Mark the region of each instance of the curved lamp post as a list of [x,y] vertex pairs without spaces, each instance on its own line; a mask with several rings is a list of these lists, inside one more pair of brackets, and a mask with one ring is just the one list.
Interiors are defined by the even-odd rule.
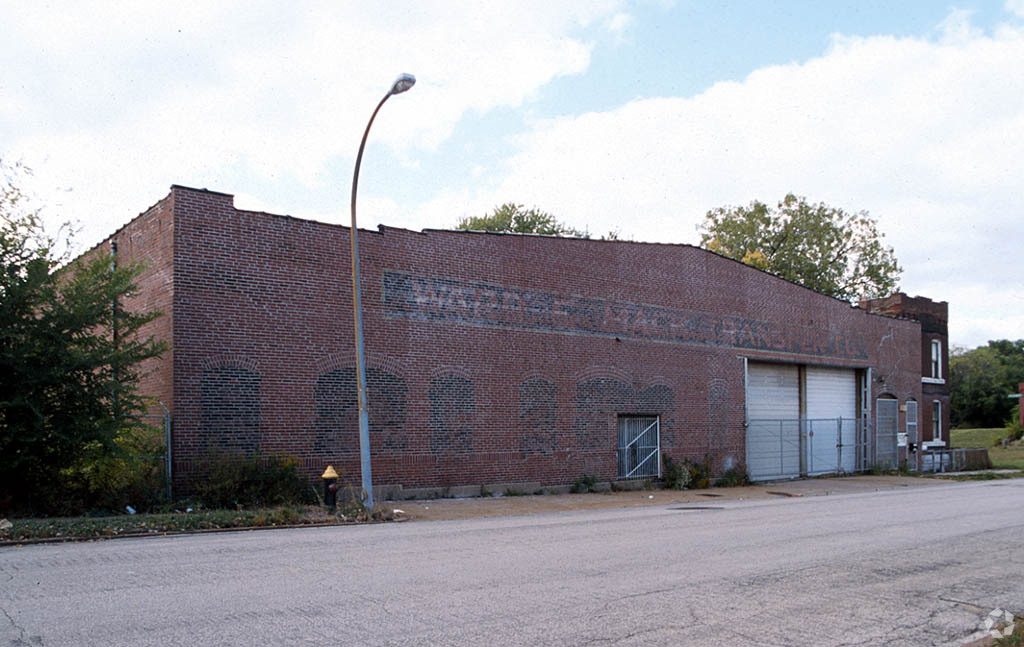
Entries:
[[359,277],[358,235],[356,215],[356,200],[359,172],[363,153],[370,129],[377,114],[389,97],[407,91],[415,84],[415,77],[409,74],[402,74],[396,79],[388,92],[381,100],[372,114],[364,132],[356,159],[351,192],[351,227],[350,231],[355,338],[357,394],[362,483],[362,487],[365,504],[372,509],[374,503],[371,468],[368,417],[366,389],[365,364],[360,282]]

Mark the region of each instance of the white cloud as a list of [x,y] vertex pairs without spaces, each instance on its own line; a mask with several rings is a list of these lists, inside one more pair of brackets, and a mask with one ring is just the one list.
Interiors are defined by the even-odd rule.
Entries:
[[5,66],[0,93],[0,154],[23,159],[51,182],[75,188],[74,216],[88,223],[86,235],[98,240],[176,182],[244,191],[232,179],[248,174],[322,191],[331,161],[351,160],[370,112],[398,72],[414,72],[420,80],[414,93],[393,101],[380,114],[373,138],[409,160],[409,148],[436,148],[465,114],[521,105],[553,79],[586,71],[592,46],[573,34],[616,13],[618,1],[565,5],[538,0],[534,2],[420,3],[387,9],[372,3],[306,3],[293,6],[272,2],[165,4],[112,3],[20,4],[7,7],[0,57],[17,64]]
[[[582,37],[614,39],[637,28],[622,2],[576,3],[531,2],[418,3],[390,9],[371,4],[312,3],[288,6],[269,0],[165,5],[130,3],[6,3],[0,57],[7,62],[0,77],[0,153],[36,167],[36,187],[54,211],[87,224],[80,240],[91,245],[167,192],[170,182],[255,195],[255,177],[271,178],[275,193],[239,197],[238,205],[338,222],[347,219],[346,178],[368,114],[398,72],[413,72],[419,80],[415,91],[394,100],[380,113],[373,137],[410,169],[421,152],[437,149],[464,118],[506,108],[529,114],[523,106],[558,78],[586,73],[595,44]],[[445,226],[509,200],[536,206],[596,235],[617,228],[628,239],[697,242],[697,225],[708,208],[760,199],[771,203],[791,191],[850,210],[866,209],[878,219],[906,269],[905,290],[951,301],[953,342],[977,345],[992,337],[1021,337],[1022,222],[1019,167],[1024,151],[1024,29],[1016,19],[986,34],[973,27],[968,12],[952,11],[930,38],[836,37],[822,56],[802,63],[761,68],[738,82],[722,82],[695,96],[636,100],[612,110],[537,121],[514,141],[517,153],[495,166],[476,150],[463,182],[452,182],[417,207],[360,189],[360,221],[416,228]],[[318,204],[339,204],[337,211],[301,211],[284,189],[326,195]],[[1024,18],[1024,0],[1009,0],[1004,8]]]
[[982,31],[971,24],[971,18],[974,12],[971,10],[957,9],[953,9],[939,25],[938,28],[946,42],[962,42],[970,40],[981,35]]
[[[1024,232],[1020,203],[1020,161],[1024,156],[1024,30],[1004,26],[986,37],[954,12],[937,41],[915,38],[836,38],[827,54],[804,63],[763,68],[739,82],[720,83],[692,98],[639,99],[612,111],[577,115],[539,123],[520,140],[521,151],[491,176],[497,187],[463,196],[476,212],[510,199],[546,209],[575,227],[598,233],[619,227],[624,235],[646,240],[697,242],[697,224],[708,209],[725,204],[746,204],[755,198],[772,203],[790,191],[852,211],[867,210],[878,220],[906,270],[903,285],[907,291],[951,301],[954,314],[971,319],[951,322],[955,343],[981,344],[985,335],[1020,337],[1021,299],[1000,288],[979,291],[976,286],[1018,285],[1024,268],[1020,247]],[[450,200],[440,200],[426,210],[458,210]]]
[[606,29],[614,35],[618,40],[624,38],[627,32],[634,22],[633,18],[630,14],[623,12],[618,12],[609,18],[605,23]]

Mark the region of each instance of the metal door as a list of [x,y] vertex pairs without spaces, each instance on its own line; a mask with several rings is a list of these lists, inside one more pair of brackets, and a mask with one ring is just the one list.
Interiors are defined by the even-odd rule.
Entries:
[[895,469],[897,460],[898,404],[897,399],[879,398],[876,402],[876,420],[873,467],[884,469]]
[[800,474],[801,462],[799,370],[797,366],[791,365],[750,362],[747,369],[747,393],[746,463],[749,477],[753,480],[796,477]]
[[806,408],[807,427],[806,431],[807,471],[808,475],[842,472],[853,472],[856,468],[856,426],[852,423],[857,414],[857,397],[858,383],[856,371],[852,369],[808,366],[805,373],[806,385]]

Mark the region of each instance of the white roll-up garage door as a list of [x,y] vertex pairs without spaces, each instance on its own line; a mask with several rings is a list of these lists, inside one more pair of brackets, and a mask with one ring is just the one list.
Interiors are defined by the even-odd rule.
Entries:
[[855,468],[857,377],[856,371],[851,369],[808,366],[805,371],[806,387],[806,401],[805,410],[807,435],[805,439],[807,456],[806,468],[809,475],[843,471],[852,472]]
[[800,409],[799,368],[794,365],[749,362],[747,369],[747,411],[746,454],[748,475],[753,480],[764,480],[800,476],[800,440],[799,419]]

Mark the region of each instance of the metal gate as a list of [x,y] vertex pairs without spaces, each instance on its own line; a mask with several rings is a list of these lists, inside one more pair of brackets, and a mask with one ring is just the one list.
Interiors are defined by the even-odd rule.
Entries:
[[618,475],[619,479],[642,478],[660,478],[660,425],[658,416],[618,416]]
[[748,423],[746,451],[748,473],[751,480],[757,481],[836,473],[849,473],[870,469],[871,463],[868,457],[868,433],[861,422],[854,418],[814,419],[774,419],[752,420]]
[[800,475],[802,470],[802,447],[801,439],[802,425],[799,419],[763,419],[749,421],[746,436],[746,459],[749,478],[753,481],[796,477]]
[[894,399],[880,398],[876,401],[876,422],[874,456],[873,464],[877,467],[883,469],[892,469],[896,468],[897,454],[898,408],[898,401]]

